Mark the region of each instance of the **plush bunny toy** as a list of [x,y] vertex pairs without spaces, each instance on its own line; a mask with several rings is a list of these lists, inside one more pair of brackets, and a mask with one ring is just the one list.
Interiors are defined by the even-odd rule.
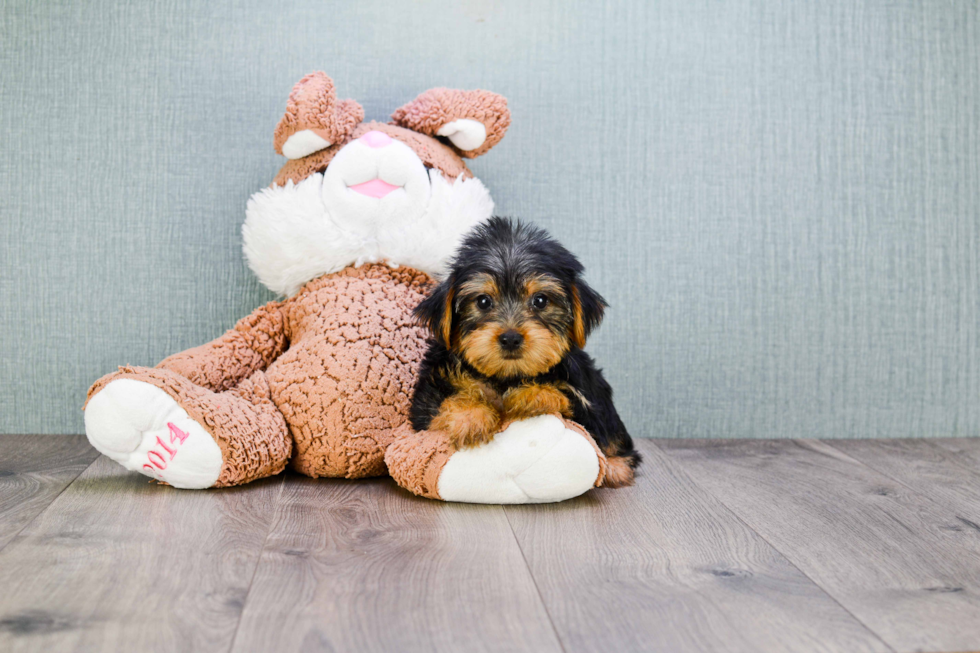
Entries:
[[269,188],[259,191],[249,200],[243,234],[245,256],[261,282],[286,298],[260,307],[215,341],[168,357],[154,368],[124,367],[98,380],[89,391],[85,412],[86,435],[95,448],[124,466],[181,489],[238,485],[281,472],[287,464],[307,476],[356,478],[390,473],[400,485],[417,494],[447,500],[489,503],[554,502],[575,496],[602,482],[606,461],[587,432],[557,416],[543,416],[509,424],[486,446],[456,451],[439,432],[413,433],[406,419],[426,334],[413,320],[412,311],[444,268],[465,231],[492,216],[493,200],[462,160],[482,155],[501,140],[511,120],[504,97],[488,92],[432,89],[394,112],[391,123],[363,122],[363,110],[354,100],[336,100],[332,79],[318,71],[296,84],[275,134],[275,149],[289,159]]

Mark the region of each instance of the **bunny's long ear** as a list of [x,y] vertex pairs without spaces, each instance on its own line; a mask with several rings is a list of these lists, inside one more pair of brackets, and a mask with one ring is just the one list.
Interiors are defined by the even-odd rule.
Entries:
[[290,94],[285,113],[276,128],[274,136],[275,151],[291,159],[299,159],[344,140],[364,118],[363,108],[354,100],[348,99],[337,101],[333,81],[324,72],[315,72],[305,76],[295,85]]
[[424,92],[414,100],[396,110],[392,115],[392,122],[396,125],[432,136],[447,137],[461,157],[474,158],[487,152],[502,139],[510,123],[510,114],[505,97],[488,91],[480,90],[465,91],[445,88],[436,88]]

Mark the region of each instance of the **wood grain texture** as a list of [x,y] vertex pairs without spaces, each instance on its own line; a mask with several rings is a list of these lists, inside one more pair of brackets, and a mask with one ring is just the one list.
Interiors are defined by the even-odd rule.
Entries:
[[99,453],[90,447],[84,436],[76,435],[59,436],[43,435],[2,435],[0,439],[0,551],[26,525],[45,508],[80,474],[98,457]]
[[812,441],[672,441],[656,443],[695,479],[873,631],[896,650],[955,651],[980,649],[980,534],[975,528],[965,528],[957,513],[925,497],[826,444]]
[[954,459],[962,465],[976,471],[980,471],[980,438],[931,438],[929,441],[935,445],[949,451],[955,455]]
[[719,502],[691,481],[684,471],[646,441],[637,443],[646,458],[634,488],[594,491],[575,500],[555,505],[509,507],[505,509],[566,651],[609,651],[632,650],[675,652],[732,651],[760,652],[765,651],[886,651],[886,645]]
[[[677,651],[958,651],[980,649],[980,534],[975,463],[980,460],[980,440],[879,441],[640,441],[646,461],[635,488],[596,491],[563,504],[499,508],[435,502],[410,496],[386,478],[353,482],[286,475],[235,489],[184,492],[156,485],[100,457],[60,494],[45,489],[93,456],[80,438],[0,436],[0,487],[0,520],[33,514],[0,552],[0,651],[121,650],[192,651]],[[14,477],[38,479],[40,490],[24,494],[24,483],[4,484]],[[23,514],[8,510],[17,495],[33,507]]]
[[411,496],[388,479],[352,481],[292,477],[287,484],[247,602],[233,650],[239,653],[250,651],[560,651],[560,647],[501,507],[442,503]]
[[966,452],[980,452],[980,440],[964,441],[953,446],[960,451],[951,451],[938,442],[928,439],[911,440],[905,439],[883,440],[838,440],[825,443],[839,450],[911,489],[941,504],[955,513],[963,528],[975,528],[980,537],[980,465],[972,462]]
[[128,471],[101,456],[28,526],[19,533],[0,554],[0,651],[118,650],[228,651],[283,482],[281,477],[236,488],[207,491],[183,491],[146,482],[147,478]]

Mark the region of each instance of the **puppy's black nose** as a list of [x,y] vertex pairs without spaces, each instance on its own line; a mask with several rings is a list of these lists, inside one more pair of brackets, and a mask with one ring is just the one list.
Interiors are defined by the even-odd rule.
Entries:
[[513,351],[519,348],[523,344],[524,338],[520,333],[515,330],[509,330],[498,336],[498,340],[502,348],[507,351]]

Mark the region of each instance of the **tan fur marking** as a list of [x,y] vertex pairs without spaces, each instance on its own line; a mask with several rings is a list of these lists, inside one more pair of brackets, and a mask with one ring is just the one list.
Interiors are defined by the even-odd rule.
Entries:
[[584,348],[586,343],[585,327],[583,317],[581,302],[577,289],[573,285],[572,290],[573,315],[574,319],[570,336],[573,342],[580,348]]
[[500,421],[499,414],[486,404],[473,402],[466,398],[456,395],[445,399],[440,407],[440,413],[431,421],[430,430],[445,431],[454,447],[461,448],[476,446],[490,441],[496,432]]
[[439,326],[441,335],[446,346],[451,347],[453,305],[454,293],[454,289],[450,289],[446,298],[442,320]]
[[458,448],[475,446],[490,441],[500,426],[502,404],[499,396],[489,387],[458,369],[448,374],[448,379],[457,392],[443,401],[438,414],[431,423],[430,430],[445,431],[452,445]]
[[558,413],[570,418],[572,413],[569,400],[562,392],[552,385],[546,384],[530,383],[509,389],[504,395],[503,400],[506,419],[523,419],[541,415]]
[[619,448],[614,444],[610,444],[605,447],[604,452],[607,458],[607,466],[605,479],[603,485],[610,488],[617,488],[633,485],[634,481],[634,471],[626,457],[619,455]]
[[520,358],[504,358],[498,340],[499,335],[506,329],[498,325],[485,325],[468,333],[460,340],[459,347],[465,359],[481,373],[492,377],[537,376],[547,371],[560,362],[568,350],[568,343],[562,337],[558,336],[542,325],[530,321],[518,329],[526,341]]
[[502,410],[502,400],[496,391],[480,380],[463,371],[460,366],[448,373],[446,377],[456,390],[456,394],[478,403],[485,403],[495,408],[498,412]]
[[560,283],[550,277],[542,275],[536,275],[528,279],[525,283],[525,291],[527,296],[530,297],[539,292],[549,293],[558,296],[564,296],[564,291]]
[[603,487],[616,488],[630,486],[634,484],[634,471],[629,465],[625,457],[617,456],[607,456],[607,465],[605,478],[603,482]]
[[567,382],[559,382],[556,386],[564,392],[568,392],[574,395],[583,405],[587,409],[591,409],[591,402],[582,392]]
[[480,274],[460,285],[459,290],[461,295],[469,297],[474,297],[481,294],[486,294],[495,299],[499,296],[499,289],[493,277],[487,274]]

